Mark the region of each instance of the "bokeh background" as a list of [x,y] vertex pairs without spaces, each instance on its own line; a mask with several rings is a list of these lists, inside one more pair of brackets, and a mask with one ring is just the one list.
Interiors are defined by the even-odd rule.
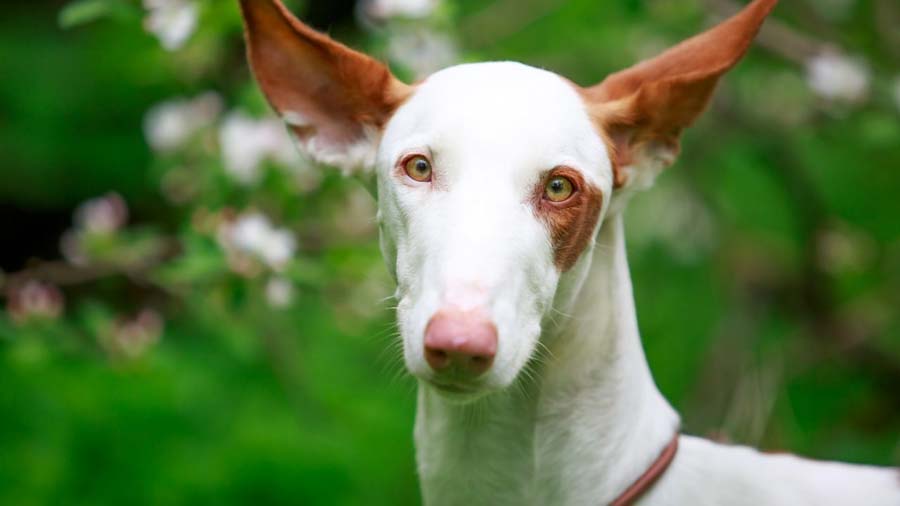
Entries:
[[[335,170],[314,167],[294,151],[281,124],[271,116],[247,69],[236,2],[221,0],[5,0],[0,20],[0,501],[6,505],[237,504],[367,505],[419,503],[411,437],[415,384],[402,372],[390,306],[391,282],[377,252],[373,200],[359,182],[342,179]],[[900,32],[900,5],[894,0],[794,0],[780,5],[747,59],[725,80],[709,113],[686,136],[681,161],[632,204],[627,214],[630,256],[644,344],[659,387],[681,412],[687,432],[820,458],[884,465],[900,463]],[[303,20],[379,57],[409,81],[453,62],[511,58],[547,68],[587,85],[716,22],[740,6],[731,0],[302,0],[286,2]]]

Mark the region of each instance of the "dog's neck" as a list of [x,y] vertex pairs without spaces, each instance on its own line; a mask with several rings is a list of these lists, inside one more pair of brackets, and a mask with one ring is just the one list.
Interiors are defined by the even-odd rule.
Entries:
[[449,402],[428,388],[420,385],[416,429],[417,457],[426,504],[476,504],[485,497],[499,498],[491,504],[605,504],[615,499],[653,462],[678,428],[679,418],[655,387],[640,342],[628,268],[621,215],[609,217],[601,229],[588,272],[569,315],[554,318],[559,322],[541,338],[546,348],[543,358],[512,388],[465,406]]

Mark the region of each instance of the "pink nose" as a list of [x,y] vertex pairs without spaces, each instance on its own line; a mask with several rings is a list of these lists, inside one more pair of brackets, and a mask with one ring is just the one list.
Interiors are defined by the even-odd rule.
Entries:
[[475,312],[440,311],[432,317],[426,328],[425,337],[425,358],[429,365],[438,373],[453,368],[458,369],[461,373],[473,376],[481,375],[491,367],[496,352],[498,340],[496,327],[491,321]]

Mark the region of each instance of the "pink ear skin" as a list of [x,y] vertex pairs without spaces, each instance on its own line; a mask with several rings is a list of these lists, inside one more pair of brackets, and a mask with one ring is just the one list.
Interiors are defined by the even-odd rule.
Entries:
[[302,142],[313,138],[320,148],[335,151],[346,149],[365,139],[369,130],[382,128],[395,110],[411,94],[411,88],[395,78],[384,64],[337,42],[300,22],[277,0],[239,0],[245,24],[249,58],[258,82],[273,107],[286,118]]
[[679,150],[679,140],[682,130],[691,125],[706,108],[720,78],[740,60],[747,51],[767,16],[779,0],[755,0],[738,14],[709,30],[679,44],[656,57],[609,76],[600,84],[580,90],[598,126],[611,142],[615,154],[613,158],[617,188],[628,182],[622,169],[646,155],[642,150],[662,148],[666,152],[665,160],[670,164]]

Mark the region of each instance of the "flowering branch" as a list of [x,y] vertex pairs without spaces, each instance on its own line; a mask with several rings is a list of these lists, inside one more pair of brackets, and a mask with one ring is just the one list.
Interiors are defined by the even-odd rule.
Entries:
[[[77,265],[64,261],[43,261],[32,266],[16,272],[7,274],[0,282],[0,288],[13,289],[32,280],[46,282],[58,286],[73,286],[92,282],[118,275],[123,275],[140,284],[155,284],[145,274],[161,264],[176,257],[181,249],[179,243],[173,239],[164,242],[159,250],[135,263],[128,264],[101,263],[82,265]],[[0,297],[9,295],[0,291]]]

